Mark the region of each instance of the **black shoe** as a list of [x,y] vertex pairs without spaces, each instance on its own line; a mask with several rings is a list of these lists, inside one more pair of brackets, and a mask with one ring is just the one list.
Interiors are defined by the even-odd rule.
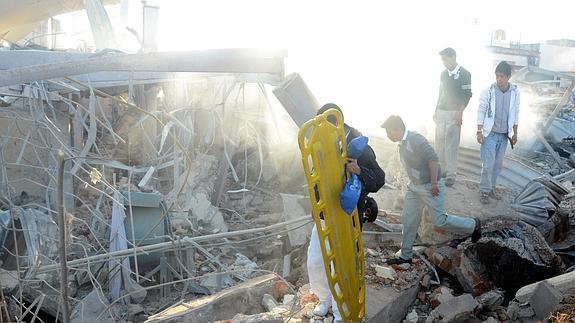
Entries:
[[494,191],[496,190],[491,190],[488,195],[489,197],[494,199],[496,200],[500,200],[502,199],[501,195],[498,194]]
[[399,265],[407,263],[410,264],[412,263],[412,259],[404,259],[400,257],[398,258],[396,258],[388,259],[386,262],[387,265]]
[[481,223],[479,219],[475,218],[474,217],[475,223],[475,227],[473,232],[471,236],[471,241],[472,243],[476,243],[481,237],[482,236],[481,227]]
[[461,239],[455,239],[451,240],[448,244],[449,247],[457,249],[455,248],[459,247],[457,246],[466,240],[467,238],[468,237]]
[[483,204],[489,204],[489,194],[487,193],[482,192],[481,194],[480,192],[480,197],[479,199],[482,205]]

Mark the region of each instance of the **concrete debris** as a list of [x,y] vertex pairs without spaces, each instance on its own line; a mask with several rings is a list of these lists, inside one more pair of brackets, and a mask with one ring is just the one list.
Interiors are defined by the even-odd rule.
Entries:
[[254,276],[254,270],[258,268],[258,265],[247,257],[239,253],[237,253],[236,258],[230,269],[236,271],[240,271],[235,275],[240,275],[241,277],[250,278]]
[[[527,283],[551,277],[561,273],[563,266],[561,259],[555,254],[538,231],[532,227],[520,223],[515,226],[486,234],[477,244],[461,244],[457,250],[462,250],[461,265],[457,271],[457,277],[467,290],[475,290],[479,296],[481,288],[471,276],[467,275],[462,266],[467,263],[463,259],[468,258],[475,264],[483,264],[483,268],[478,267],[477,273],[481,278],[487,274],[491,282],[484,280],[486,286],[492,284],[507,291],[515,291]],[[490,268],[497,268],[497,270],[489,269]],[[467,280],[467,284],[462,282]]]
[[210,291],[212,292],[216,291],[220,291],[221,289],[231,287],[231,284],[229,283],[230,279],[229,275],[223,274],[219,274],[215,275],[210,275],[202,279],[200,285],[206,288]]
[[313,310],[314,309],[316,305],[312,303],[307,303],[309,304],[304,305],[303,310],[304,316],[307,318],[312,318],[314,317]]
[[445,286],[441,286],[433,291],[430,301],[432,306],[435,308],[439,306],[440,304],[445,303],[449,301],[454,297],[452,294],[452,290]]
[[431,276],[429,275],[425,275],[421,281],[421,286],[424,288],[429,288],[430,286],[431,280]]
[[283,296],[282,304],[285,305],[290,306],[294,304],[296,299],[296,295],[291,294],[287,294]]
[[[164,322],[167,320],[177,320],[189,322],[208,322],[232,319],[238,313],[249,315],[261,313],[267,313],[262,305],[262,299],[264,294],[272,294],[274,283],[278,281],[277,276],[273,274],[268,274],[254,278],[243,283],[235,285],[233,289],[225,289],[215,294],[198,298],[192,297],[183,301],[182,303],[171,307],[149,317],[147,322]],[[270,313],[274,317],[278,317],[284,314]]]
[[[575,273],[574,271],[561,275],[556,276],[546,280],[545,281],[558,290],[561,294],[566,295],[570,293],[575,287]],[[522,304],[529,302],[531,298],[535,291],[542,282],[538,282],[523,287],[516,292],[514,300]]]
[[[272,294],[275,299],[281,299],[283,298],[293,290],[284,281],[278,281],[273,284]],[[309,286],[310,285],[305,285],[300,288],[300,290],[298,293],[298,299],[302,300],[301,304],[303,305],[304,303],[302,299],[303,294],[304,295],[310,295]],[[301,295],[299,294],[302,293]]]
[[275,309],[279,305],[276,300],[272,296],[268,294],[264,294],[262,300],[262,306],[269,312]]
[[471,294],[464,294],[458,297],[454,297],[446,301],[441,303],[436,310],[437,310],[442,318],[442,322],[452,322],[459,318],[464,317],[468,315],[474,311],[479,305],[476,301]]
[[[266,265],[264,270],[273,269],[271,257],[282,251],[285,226],[258,231],[281,220],[262,225],[246,217],[246,213],[257,220],[264,213],[245,208],[244,192],[240,192],[237,207],[230,208],[217,198],[238,187],[229,183],[228,173],[223,171],[223,187],[217,187],[218,172],[243,165],[250,168],[249,176],[258,171],[261,176],[243,186],[254,198],[249,204],[281,211],[277,181],[279,170],[273,161],[265,160],[278,142],[267,138],[264,142],[260,135],[275,127],[259,121],[273,116],[268,109],[254,117],[251,110],[268,101],[264,82],[279,83],[283,78],[283,52],[269,52],[263,56],[251,50],[199,52],[176,55],[182,62],[194,56],[208,59],[188,65],[192,70],[219,56],[211,68],[235,71],[233,75],[189,75],[180,84],[174,84],[175,75],[162,70],[148,75],[138,68],[115,72],[99,70],[111,62],[126,59],[125,55],[92,55],[93,53],[65,53],[54,51],[9,51],[0,53],[19,67],[23,78],[34,78],[29,85],[3,72],[2,81],[19,85],[2,89],[2,98],[10,104],[0,114],[3,125],[1,134],[6,140],[1,158],[4,163],[9,155],[12,166],[3,168],[0,184],[0,235],[2,268],[5,272],[17,272],[24,300],[30,304],[40,301],[39,295],[47,295],[41,309],[49,315],[62,313],[56,292],[66,289],[72,297],[69,301],[73,308],[87,292],[112,293],[117,303],[130,308],[125,314],[138,317],[133,303],[141,302],[150,314],[160,306],[149,306],[157,297],[166,298],[175,293],[211,293],[200,282],[214,292],[256,276],[257,263],[245,256],[230,257],[247,246],[239,237],[251,242],[274,247],[268,255],[258,254],[258,260]],[[52,215],[58,210],[58,192],[63,193],[66,222],[57,226]],[[58,283],[60,260],[66,258],[69,265],[68,283]],[[192,243],[187,239],[226,233],[231,225],[240,234],[208,238],[200,243]],[[65,159],[63,185],[57,184],[54,173]],[[151,63],[165,54],[143,53],[136,55]],[[240,111],[247,116],[242,123],[249,130],[237,127],[235,114]],[[251,159],[238,160],[234,154],[228,155],[232,146]],[[3,289],[7,292],[14,288],[13,280],[3,279]],[[65,240],[58,242],[58,226],[67,228]],[[303,179],[303,171],[291,175],[293,183]],[[58,256],[62,243],[67,245],[67,255]],[[234,269],[239,274],[212,275]],[[3,71],[15,67],[3,60]],[[288,191],[300,195],[303,190],[291,187]],[[288,231],[300,225],[299,221],[292,221]],[[82,66],[72,67],[71,62],[83,61]],[[37,66],[43,61],[41,71],[29,66]],[[117,278],[130,286],[122,288]],[[251,80],[244,79],[244,72],[249,72]],[[149,294],[140,286],[144,281]],[[50,74],[50,82],[41,81]],[[299,212],[290,221],[305,214]],[[233,102],[227,98],[239,97]]]
[[419,287],[416,285],[399,291],[395,288],[391,286],[373,286],[367,285],[366,292],[366,322],[400,322],[408,314],[410,305],[415,301]]
[[427,248],[426,253],[425,253],[431,263],[445,272],[455,276],[455,269],[451,261],[455,259],[456,249],[452,247],[448,246],[440,246],[434,247]]
[[482,323],[498,323],[500,322],[496,319],[492,317],[489,317],[489,318],[483,321]]
[[417,286],[424,276],[429,273],[429,269],[421,259],[417,258],[408,266],[394,265],[389,266],[385,263],[385,259],[395,257],[395,251],[390,249],[378,247],[374,245],[370,245],[370,249],[375,253],[372,257],[369,253],[366,257],[366,283],[371,284],[376,288],[391,286],[397,291],[407,290],[414,286]]
[[491,290],[477,297],[476,298],[477,303],[478,302],[482,309],[492,310],[492,311],[497,309],[502,303],[503,305],[504,297],[504,292],[500,290]]
[[536,315],[533,309],[528,303],[522,304],[521,304],[517,302],[510,302],[506,312],[507,316],[512,320],[516,321],[525,318],[532,318]]
[[231,319],[231,323],[257,323],[261,322],[266,323],[283,323],[285,318],[283,314],[279,313],[260,313],[251,315],[238,314]]
[[189,208],[197,220],[198,222],[198,229],[205,234],[209,234],[223,232],[227,232],[228,230],[222,214],[219,209],[212,205],[208,197],[205,193],[198,193],[191,196]]
[[377,276],[386,279],[394,280],[396,277],[396,272],[393,268],[385,266],[375,265],[374,268]]
[[430,261],[441,268],[449,272],[454,273],[466,292],[479,295],[499,287],[509,293],[513,293],[528,282],[532,282],[551,277],[560,273],[563,267],[561,260],[553,251],[546,242],[539,231],[526,224],[520,223],[510,227],[485,233],[480,241],[474,244],[469,241],[462,242],[455,250],[445,252],[446,248],[429,248],[427,253],[431,255]]
[[114,314],[113,308],[108,310],[110,304],[107,299],[108,298],[97,290],[93,290],[78,303],[74,309],[72,316],[72,322],[76,323],[85,322],[85,321],[111,323],[116,322],[116,314]]
[[529,301],[529,305],[534,309],[535,315],[537,319],[544,319],[548,317],[550,313],[557,309],[563,299],[563,295],[554,287],[547,282],[543,280],[537,287],[534,292]]
[[4,292],[8,292],[17,287],[19,283],[18,277],[19,275],[20,274],[16,271],[9,271],[2,269],[0,269],[0,278],[1,286],[4,291]]
[[140,304],[128,304],[127,307],[127,312],[129,316],[134,316],[136,315],[144,312],[144,309],[142,305]]
[[425,323],[430,323],[439,322],[441,318],[441,316],[439,312],[435,310],[431,311],[425,321]]
[[405,321],[408,323],[417,323],[419,319],[419,316],[416,310],[414,309],[407,315]]
[[529,320],[536,316],[536,312],[535,307],[538,307],[539,315],[544,315],[545,312],[553,310],[561,300],[571,293],[575,286],[575,272],[570,272],[565,274],[553,277],[547,280],[535,283],[525,286],[518,290],[513,299],[509,304],[507,310],[507,314],[511,320],[516,320],[525,319]]
[[379,252],[378,254],[375,250],[368,248],[366,248],[365,252],[367,256],[375,257],[379,256]]
[[[24,21],[42,26],[21,41],[11,39],[30,26],[5,26],[0,47],[0,219],[0,322],[7,312],[19,315],[29,307],[66,321],[68,307],[73,309],[72,322],[160,321],[291,322],[333,322],[333,316],[314,318],[312,310],[319,300],[305,284],[305,250],[312,227],[311,210],[296,134],[300,126],[315,115],[320,105],[299,74],[284,75],[286,50],[227,49],[181,52],[155,52],[155,22],[159,8],[144,4],[145,32],[137,53],[123,51],[103,6],[119,0],[74,1],[66,10],[34,1],[28,12],[57,14],[74,9],[87,9],[98,52],[85,44],[73,50],[54,49],[57,35],[65,34],[57,18],[42,17],[50,22]],[[572,72],[558,74],[537,70],[554,81],[532,83],[534,112],[543,121],[541,138],[529,148],[538,154],[526,161],[519,156],[507,156],[501,178],[503,200],[486,207],[477,203],[478,183],[462,178],[448,191],[447,210],[484,219],[484,237],[474,245],[463,236],[453,236],[433,226],[425,212],[419,232],[417,255],[411,264],[385,266],[385,260],[393,257],[401,237],[401,190],[407,178],[389,167],[393,194],[387,199],[398,208],[365,227],[366,322],[391,322],[452,321],[481,312],[484,322],[507,319],[501,312],[504,301],[513,298],[506,313],[514,319],[543,317],[554,310],[575,280],[571,273],[559,277],[565,267],[558,255],[575,260],[575,248],[567,231],[575,220],[575,171],[564,171],[575,164],[575,120]],[[461,147],[462,172],[477,174],[478,150]],[[277,86],[273,92],[292,120],[277,115],[268,94],[270,86]],[[435,266],[456,278],[461,286],[437,272],[422,254]],[[396,147],[387,142],[384,149],[376,149],[379,157]],[[566,244],[555,253],[547,244],[561,241]],[[58,210],[65,210],[62,224],[55,221]],[[509,207],[514,191],[522,190],[515,199],[513,209]],[[548,56],[542,54],[543,66],[552,66]],[[456,248],[446,244],[454,238],[458,238]],[[389,157],[388,165],[400,162]]]

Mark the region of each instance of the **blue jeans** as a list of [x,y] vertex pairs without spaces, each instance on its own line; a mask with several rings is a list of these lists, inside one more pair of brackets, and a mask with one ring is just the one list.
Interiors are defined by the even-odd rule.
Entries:
[[504,157],[508,142],[508,138],[507,134],[491,132],[484,140],[483,144],[481,145],[480,154],[482,162],[482,166],[480,184],[480,193],[489,193],[490,191],[495,189],[497,179],[501,171],[503,163]]
[[431,193],[431,184],[415,184],[411,183],[408,185],[404,200],[404,207],[402,212],[403,232],[403,237],[401,251],[401,258],[410,260],[413,256],[413,246],[421,220],[423,207],[426,207],[433,223],[439,228],[457,233],[471,234],[475,228],[475,219],[447,214],[445,210],[445,185],[442,179],[438,182],[439,190],[439,195],[434,197]]

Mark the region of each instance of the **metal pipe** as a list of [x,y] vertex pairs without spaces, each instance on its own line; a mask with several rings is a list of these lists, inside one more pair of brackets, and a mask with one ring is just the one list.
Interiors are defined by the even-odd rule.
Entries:
[[64,209],[64,172],[65,162],[69,159],[66,159],[64,154],[61,150],[59,153],[58,192],[58,214],[59,236],[59,246],[60,268],[61,272],[60,279],[60,288],[63,300],[62,305],[62,323],[70,323],[70,318],[67,283],[68,279],[66,243],[66,229]]
[[[298,223],[311,222],[312,220],[311,216],[308,215],[288,221],[279,223],[265,227],[242,230],[194,237],[185,237],[177,241],[164,242],[156,244],[138,247],[137,252],[138,255],[146,252],[152,252],[162,250],[167,250],[171,248],[176,248],[182,245],[188,245],[192,246],[195,243],[218,239],[222,239],[245,234],[252,234],[270,231],[290,225]],[[66,262],[70,266],[76,266],[90,264],[101,261],[107,261],[116,257],[129,257],[134,255],[134,248],[122,250],[91,256]],[[45,265],[37,268],[36,273],[42,273],[58,269],[58,265]]]
[[284,58],[286,54],[285,50],[273,51],[266,51],[246,49],[218,49],[214,50],[179,52],[161,52],[96,56],[68,61],[44,64],[39,64],[8,69],[0,71],[0,88],[12,85],[31,82],[104,71],[164,72],[226,73],[242,73],[270,74],[277,77],[278,82],[282,80],[284,72]]
[[106,160],[102,158],[86,157],[79,156],[66,158],[64,153],[61,149],[58,153],[59,163],[57,191],[59,238],[59,252],[60,264],[55,266],[59,266],[61,271],[60,278],[60,289],[62,297],[62,323],[70,323],[70,315],[68,299],[68,291],[67,286],[68,276],[66,242],[66,230],[64,198],[64,174],[66,161],[76,159],[91,159]]
[[541,130],[541,134],[543,137],[546,136],[548,131],[556,117],[559,113],[564,105],[568,102],[575,87],[575,80],[571,82],[571,83],[567,90],[564,93],[560,101],[555,108],[543,126]]

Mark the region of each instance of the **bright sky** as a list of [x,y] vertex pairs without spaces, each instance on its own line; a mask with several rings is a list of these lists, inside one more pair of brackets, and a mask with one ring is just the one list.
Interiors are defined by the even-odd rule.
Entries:
[[[160,5],[160,50],[183,50],[213,48],[287,48],[289,55],[286,61],[287,72],[299,72],[320,102],[334,102],[342,107],[350,123],[365,131],[376,128],[390,113],[400,113],[404,118],[420,125],[430,123],[437,96],[439,74],[443,68],[437,52],[447,46],[457,49],[459,62],[472,72],[474,96],[470,104],[473,108],[480,90],[492,81],[491,58],[484,48],[490,41],[491,32],[496,29],[506,30],[509,39],[526,43],[562,38],[575,39],[575,29],[572,22],[575,11],[575,1],[484,0],[480,1],[447,0],[433,1],[376,1],[248,0],[244,1],[222,0],[188,1],[182,0],[149,0],[148,4]],[[474,123],[472,115],[466,114],[466,122]]]
[[[389,113],[400,113],[407,119],[431,120],[437,96],[439,74],[443,68],[437,52],[448,45],[458,50],[458,60],[472,72],[475,99],[481,89],[492,81],[491,59],[482,46],[489,44],[491,32],[496,29],[505,29],[509,38],[523,42],[537,42],[555,38],[575,38],[575,29],[572,24],[575,7],[574,1],[375,1],[276,1],[272,0],[252,1],[193,1],[163,0],[161,4],[161,50],[239,47],[287,48],[290,54],[286,62],[287,72],[299,72],[321,103],[334,102],[343,108],[349,122],[365,130],[377,127]],[[466,121],[475,122],[468,117]]]

